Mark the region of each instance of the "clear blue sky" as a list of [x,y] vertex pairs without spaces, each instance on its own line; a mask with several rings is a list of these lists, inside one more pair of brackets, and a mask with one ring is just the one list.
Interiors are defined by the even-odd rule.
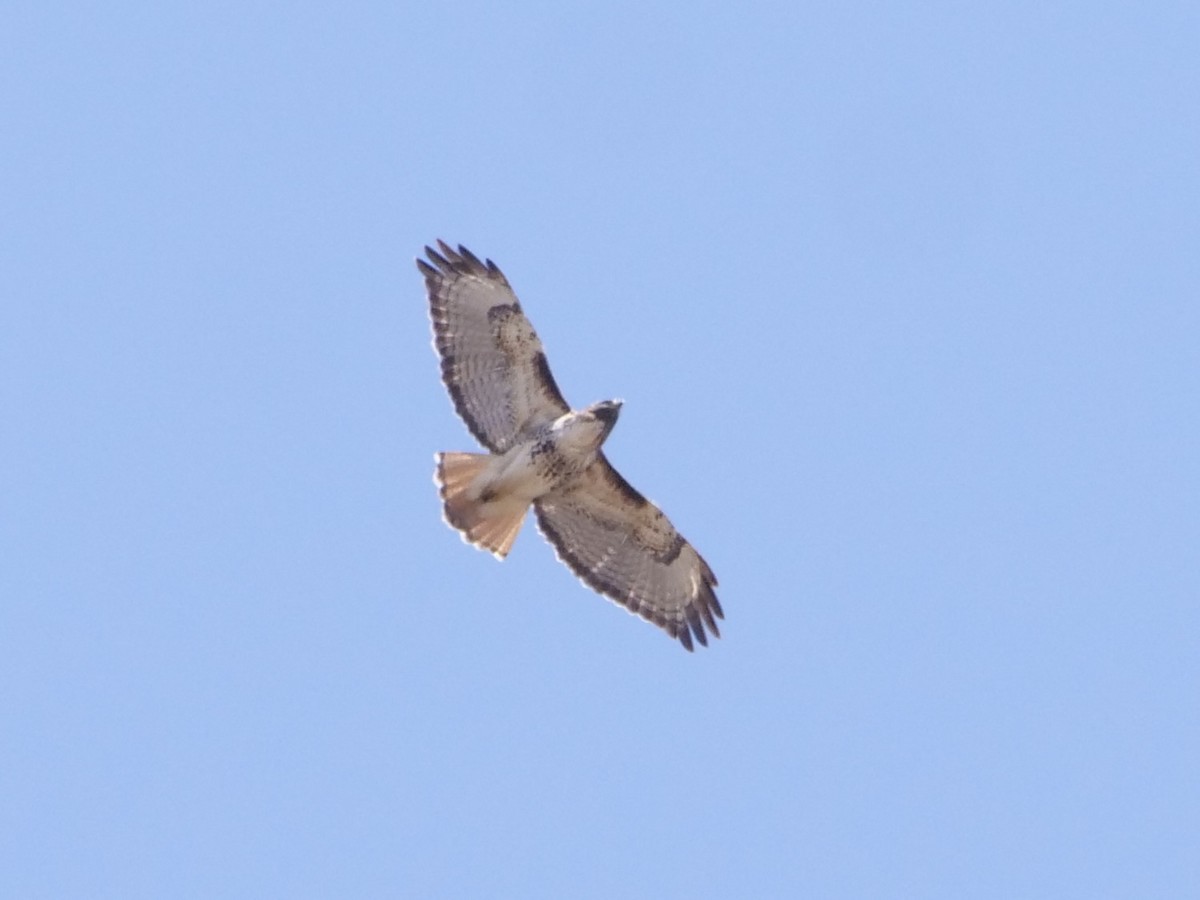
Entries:
[[[0,45],[0,278],[0,716],[0,897],[40,897],[1185,897],[1200,883],[1200,13],[1194,3],[465,4],[9,4]],[[440,384],[415,255],[439,236],[500,263],[541,333],[562,390],[578,406],[615,395],[627,401],[608,453],[629,480],[662,505],[718,572],[724,639],[694,654],[579,585],[530,525],[504,565],[466,546],[442,524],[431,476],[434,451],[475,448]]]

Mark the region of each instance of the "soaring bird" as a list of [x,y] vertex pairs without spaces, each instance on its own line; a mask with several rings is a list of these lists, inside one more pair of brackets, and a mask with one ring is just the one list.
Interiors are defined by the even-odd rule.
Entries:
[[554,547],[560,560],[590,587],[665,630],[691,652],[694,639],[707,646],[706,631],[719,637],[716,619],[725,617],[714,591],[718,581],[707,563],[658,508],[635,489],[612,467],[601,448],[618,419],[622,402],[609,399],[575,411],[568,405],[552,376],[542,344],[505,276],[490,259],[482,261],[461,245],[456,249],[438,240],[438,251],[426,246],[426,259],[416,259],[426,283],[436,351],[440,357],[442,377],[459,415],[487,453],[446,452],[437,454],[435,477],[444,506],[444,518],[467,541],[503,559],[509,552],[531,505],[542,533]]

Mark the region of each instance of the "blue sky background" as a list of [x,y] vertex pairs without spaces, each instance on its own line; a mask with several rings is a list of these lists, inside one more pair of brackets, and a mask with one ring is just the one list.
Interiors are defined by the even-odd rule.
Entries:
[[[0,895],[7,897],[1180,897],[1200,884],[1200,403],[1200,16],[1194,3],[460,4],[8,4],[0,47],[0,278],[0,496]],[[626,399],[609,457],[702,550],[721,579],[725,637],[694,655],[579,585],[530,525],[502,566],[443,526],[430,473],[435,450],[474,449],[438,378],[415,255],[439,236],[497,260],[521,295],[569,400]]]

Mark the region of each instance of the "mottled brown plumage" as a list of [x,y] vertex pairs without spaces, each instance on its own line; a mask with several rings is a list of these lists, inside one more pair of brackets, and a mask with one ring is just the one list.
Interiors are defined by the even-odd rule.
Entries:
[[720,636],[716,620],[724,616],[714,591],[718,581],[708,565],[655,505],[649,502],[612,467],[600,448],[616,421],[621,403],[608,401],[573,412],[553,379],[540,341],[504,275],[491,260],[482,261],[461,246],[455,249],[441,241],[416,263],[425,277],[436,350],[441,360],[442,376],[459,416],[490,454],[439,453],[436,475],[447,521],[468,541],[503,557],[509,552],[529,506],[533,505],[539,528],[555,548],[559,558],[589,586],[666,631],[691,651],[694,640],[707,645],[707,635]]

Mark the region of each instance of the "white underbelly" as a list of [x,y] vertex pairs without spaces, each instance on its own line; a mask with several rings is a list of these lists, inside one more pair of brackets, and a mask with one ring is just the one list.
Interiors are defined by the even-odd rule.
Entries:
[[530,442],[509,449],[506,453],[495,457],[488,470],[483,490],[493,496],[529,503],[562,486],[564,482],[578,475],[594,458],[594,451],[577,459],[556,450],[550,453],[534,453],[536,442]]

